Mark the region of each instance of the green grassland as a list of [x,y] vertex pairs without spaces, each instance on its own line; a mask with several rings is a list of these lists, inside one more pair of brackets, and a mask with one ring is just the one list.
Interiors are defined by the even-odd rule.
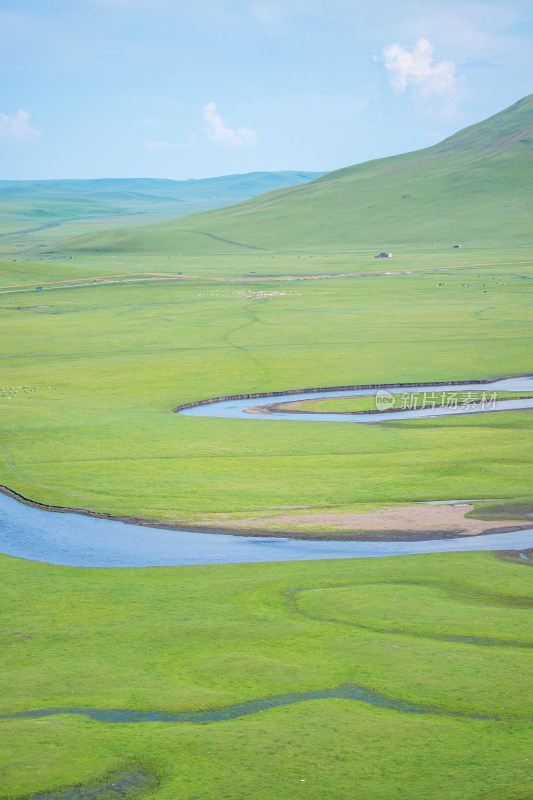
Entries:
[[[422,241],[415,245],[395,248],[393,259],[375,259],[376,248],[369,246],[341,246],[307,251],[273,250],[256,251],[235,246],[231,243],[204,236],[202,241],[206,252],[196,251],[191,241],[178,247],[162,233],[153,231],[151,226],[142,226],[142,236],[137,243],[135,251],[125,253],[107,248],[107,234],[100,232],[98,238],[102,237],[101,250],[96,243],[94,249],[74,251],[67,248],[74,239],[56,247],[49,259],[66,261],[78,269],[107,265],[110,271],[145,271],[147,266],[173,275],[180,271],[183,275],[221,280],[255,280],[286,277],[290,278],[394,273],[434,272],[437,279],[451,268],[462,270],[477,267],[481,276],[493,267],[519,267],[533,265],[533,245],[515,246],[470,247],[456,250],[447,244],[433,247]],[[126,237],[127,230],[116,230],[116,237]],[[194,218],[202,223],[207,215],[199,213]],[[139,228],[135,230],[136,235],[141,236]],[[54,231],[49,231],[47,235],[51,237]]]
[[[329,398],[281,403],[275,403],[269,406],[270,410],[286,413],[296,412],[315,413],[344,413],[355,414],[365,411],[376,412],[376,392],[361,396]],[[452,393],[445,389],[440,389],[433,392],[427,391],[414,392],[406,389],[404,402],[401,394],[396,396],[394,408],[399,409],[411,409],[449,406],[449,398]],[[465,396],[471,406],[480,406],[484,404],[490,408],[493,401],[515,399],[533,395],[527,395],[523,392],[490,391],[486,390],[462,391],[454,392],[456,406],[460,407]]]
[[[35,708],[115,708],[171,711],[210,708],[302,690],[315,690],[353,683],[398,700],[434,707],[434,712],[423,716],[346,700],[313,700],[224,722],[110,724],[73,716],[2,720],[4,769],[1,796],[20,796],[93,780],[126,762],[152,763],[160,776],[160,787],[147,791],[146,798],[268,798],[288,797],[385,799],[394,796],[495,800],[502,797],[524,800],[530,796],[531,648],[531,578],[529,566],[506,563],[485,552],[358,560],[152,569],[82,570],[1,558],[4,615],[1,714]],[[486,719],[445,716],[449,711],[490,716]],[[485,643],[445,640],[445,636],[474,637]]]
[[48,224],[57,224],[74,217],[99,216],[112,216],[120,213],[120,209],[116,206],[100,202],[91,202],[81,199],[44,199],[40,202],[31,204],[24,200],[3,195],[0,189],[0,209],[2,220],[0,231],[5,234],[14,230],[34,228]]
[[[184,279],[100,284],[82,280],[80,284],[8,291],[1,295],[2,388],[39,387],[35,392],[7,392],[0,398],[2,419],[0,482],[40,502],[181,523],[201,522],[204,514],[258,511],[281,505],[323,506],[394,503],[462,497],[516,499],[530,495],[531,412],[524,411],[447,419],[384,423],[376,426],[198,418],[171,413],[181,403],[228,394],[368,383],[473,380],[531,372],[529,308],[533,271],[508,267],[497,270],[450,272],[437,290],[435,274],[418,274],[291,282],[225,283]],[[68,272],[60,265],[39,265],[40,279],[62,280]],[[7,286],[24,283],[30,266],[13,264],[14,274],[3,273]]]
[[[530,521],[533,413],[526,411],[369,424],[204,418],[172,414],[178,404],[222,395],[341,385],[476,380],[531,374],[531,294],[533,290],[533,244],[526,210],[532,98],[426,151],[350,168],[309,184],[195,218],[140,228],[86,233],[96,221],[79,220],[37,233],[47,259],[23,253],[24,239],[0,248],[0,484],[36,501],[189,526],[268,512],[278,506],[352,510],[451,498],[505,498],[474,509],[486,519]],[[129,764],[146,765],[160,786],[145,789],[146,800],[297,797],[375,800],[531,800],[531,662],[531,570],[527,563],[510,563],[479,553],[362,560],[123,570],[71,569],[1,557],[3,681],[0,703],[4,713],[54,707],[188,711],[355,683],[394,700],[435,708],[431,714],[408,713],[345,699],[312,700],[224,722],[111,724],[73,715],[3,719],[1,797],[25,797],[78,783],[106,790],[97,800],[117,799],[109,783]],[[373,258],[382,249],[395,250],[392,261]],[[66,232],[86,234],[64,242]]]

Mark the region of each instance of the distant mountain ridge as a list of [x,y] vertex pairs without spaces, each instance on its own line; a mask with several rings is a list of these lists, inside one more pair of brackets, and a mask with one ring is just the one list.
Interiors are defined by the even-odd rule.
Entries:
[[381,249],[441,242],[460,242],[480,246],[533,243],[531,217],[533,190],[533,95],[529,95],[491,118],[464,129],[434,146],[410,153],[366,162],[326,174],[309,183],[280,189],[226,208],[156,225],[105,232],[76,238],[66,243],[65,248],[74,251],[147,252],[183,251],[196,253],[222,251],[245,247],[284,250],[293,249],[375,247]]
[[146,224],[150,221],[173,218],[233,204],[274,189],[290,186],[314,179],[324,173],[300,171],[283,171],[279,172],[257,172],[183,181],[143,178],[121,179],[104,178],[100,179],[17,181],[0,180],[0,228],[7,236],[11,230],[15,236],[31,228],[37,220],[44,224],[56,225],[80,219],[100,218],[110,225],[124,224],[123,215],[138,215]]
[[0,180],[0,199],[16,196],[20,198],[51,197],[65,199],[78,199],[86,201],[92,196],[100,198],[105,196],[139,200],[147,198],[161,202],[175,201],[188,202],[208,199],[213,195],[230,195],[232,199],[242,199],[274,189],[300,184],[315,179],[324,173],[318,172],[296,171],[262,172],[228,175],[211,178],[180,180],[141,178],[66,179],[62,180],[11,181]]

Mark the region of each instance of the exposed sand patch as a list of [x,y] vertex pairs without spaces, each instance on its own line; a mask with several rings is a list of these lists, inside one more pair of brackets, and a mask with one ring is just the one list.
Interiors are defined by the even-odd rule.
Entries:
[[421,505],[385,507],[374,511],[357,513],[353,512],[330,512],[281,514],[269,516],[242,518],[237,520],[228,519],[228,515],[209,515],[209,526],[223,521],[226,530],[242,530],[262,532],[287,531],[300,536],[306,531],[312,536],[314,532],[324,534],[325,529],[344,538],[351,538],[350,534],[358,538],[366,537],[379,539],[407,537],[426,538],[474,536],[507,529],[515,530],[525,527],[518,522],[511,520],[488,521],[465,518],[465,514],[473,510],[475,505],[458,502],[458,505]]

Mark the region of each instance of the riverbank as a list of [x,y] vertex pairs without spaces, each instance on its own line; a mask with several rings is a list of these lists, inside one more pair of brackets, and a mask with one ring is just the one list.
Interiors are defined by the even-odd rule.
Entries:
[[[303,514],[239,520],[230,520],[227,514],[211,515],[211,524],[195,524],[191,525],[131,516],[114,515],[82,508],[55,506],[38,502],[24,496],[7,486],[0,485],[0,493],[30,507],[44,511],[61,514],[72,514],[134,526],[154,528],[162,530],[244,537],[297,539],[309,541],[417,542],[501,534],[524,531],[531,529],[531,524],[518,524],[514,521],[498,520],[498,525],[491,525],[490,521],[465,518],[465,514],[474,510],[474,505],[430,505],[394,506],[367,513]],[[306,523],[313,527],[331,526],[333,530],[327,532],[301,529]]]

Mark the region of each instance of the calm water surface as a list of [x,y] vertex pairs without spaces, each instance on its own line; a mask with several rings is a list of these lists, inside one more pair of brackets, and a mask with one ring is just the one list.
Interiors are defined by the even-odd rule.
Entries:
[[357,558],[451,551],[509,549],[522,550],[533,546],[533,529],[511,533],[442,540],[411,542],[308,541],[286,538],[247,537],[155,529],[68,513],[56,513],[30,507],[0,493],[0,552],[20,558],[63,565],[83,567],[128,567],[194,565],[344,558]]
[[[274,403],[293,402],[311,399],[353,396],[375,394],[376,389],[338,391],[337,390],[263,397],[254,399],[226,400],[182,410],[178,413],[191,416],[234,418],[252,420],[325,422],[371,423],[439,416],[480,413],[467,408],[431,408],[395,412],[391,414],[359,414],[295,413],[253,414],[247,413],[247,409]],[[434,392],[438,394],[444,392],[463,392],[471,390],[479,392],[508,391],[529,393],[533,394],[533,375],[519,378],[506,379],[487,384],[476,383],[456,385],[395,388],[382,387],[392,394]],[[533,408],[533,398],[497,401],[493,410],[518,410],[526,408]]]

